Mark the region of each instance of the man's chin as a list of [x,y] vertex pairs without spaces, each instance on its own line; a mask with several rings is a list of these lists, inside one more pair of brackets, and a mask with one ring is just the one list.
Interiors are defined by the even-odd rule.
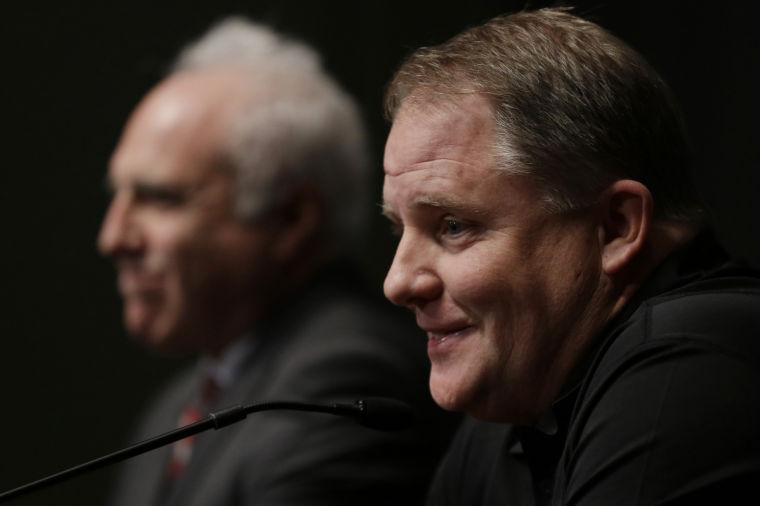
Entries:
[[183,357],[192,354],[193,350],[183,345],[181,340],[173,336],[147,331],[142,331],[127,329],[128,333],[134,342],[150,351],[163,356],[174,357]]
[[175,326],[167,325],[160,325],[160,321],[125,321],[126,331],[132,340],[142,347],[161,356],[177,358],[182,358],[197,354],[201,351],[192,338],[192,334]]
[[429,385],[432,398],[441,408],[450,411],[463,411],[466,404],[464,401],[465,396],[457,383],[444,375],[432,370]]
[[167,325],[162,325],[160,320],[143,308],[135,307],[130,308],[125,308],[124,319],[125,328],[130,337],[138,344],[148,349],[164,354],[175,354],[180,353],[178,342],[180,341],[176,336],[176,332],[171,332]]

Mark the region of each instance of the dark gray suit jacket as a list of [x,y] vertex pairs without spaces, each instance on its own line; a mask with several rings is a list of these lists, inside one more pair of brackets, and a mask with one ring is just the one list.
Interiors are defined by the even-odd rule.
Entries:
[[[323,402],[350,400],[367,396],[391,396],[411,402],[420,413],[417,428],[395,433],[378,432],[356,425],[353,421],[321,414],[280,411],[256,413],[236,425],[198,436],[190,463],[171,491],[162,491],[162,478],[170,451],[167,446],[125,463],[113,497],[113,506],[336,505],[384,505],[421,504],[432,471],[452,429],[453,420],[434,407],[427,391],[427,363],[424,337],[393,311],[371,302],[336,275],[323,276],[308,291],[255,330],[256,347],[236,384],[222,395],[218,407],[269,400],[301,400]],[[143,439],[174,428],[181,409],[192,396],[198,371],[193,369],[174,381],[150,407],[135,439]]]

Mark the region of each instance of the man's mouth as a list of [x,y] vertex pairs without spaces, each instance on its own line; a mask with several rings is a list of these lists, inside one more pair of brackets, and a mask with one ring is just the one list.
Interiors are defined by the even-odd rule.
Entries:
[[154,275],[150,275],[132,270],[130,271],[125,270],[118,273],[118,285],[120,293],[124,296],[133,296],[158,290],[161,287],[159,278]]
[[442,344],[448,340],[461,338],[470,333],[474,328],[474,326],[465,326],[461,327],[438,329],[426,329],[428,339],[438,344]]

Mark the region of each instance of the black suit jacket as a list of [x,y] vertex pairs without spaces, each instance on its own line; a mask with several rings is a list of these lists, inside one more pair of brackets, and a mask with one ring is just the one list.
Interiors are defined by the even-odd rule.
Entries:
[[[170,448],[164,448],[134,459],[125,465],[114,494],[113,506],[151,506],[162,504],[173,506],[389,504],[420,504],[430,476],[452,426],[452,419],[434,407],[427,391],[427,360],[424,354],[425,338],[387,306],[376,304],[335,273],[325,276],[255,330],[256,347],[236,384],[222,395],[219,406],[270,400],[302,400],[318,402],[348,401],[367,396],[389,396],[405,400],[416,406],[420,419],[416,429],[393,433],[374,432],[349,420],[322,414],[280,411],[256,413],[236,425],[198,436],[191,460],[177,484],[169,492],[161,489]],[[142,439],[174,428],[180,411],[193,394],[197,378],[197,369],[183,374],[162,393],[147,412],[136,439]]]

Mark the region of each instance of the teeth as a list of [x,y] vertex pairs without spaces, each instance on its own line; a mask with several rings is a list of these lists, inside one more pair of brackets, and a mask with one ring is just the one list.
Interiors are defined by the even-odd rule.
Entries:
[[455,331],[446,333],[429,333],[430,339],[438,343],[444,343],[447,339],[452,338],[457,338],[461,336],[469,330],[467,328]]
[[431,334],[431,337],[435,342],[442,343],[446,341],[448,337],[448,335],[436,334]]

